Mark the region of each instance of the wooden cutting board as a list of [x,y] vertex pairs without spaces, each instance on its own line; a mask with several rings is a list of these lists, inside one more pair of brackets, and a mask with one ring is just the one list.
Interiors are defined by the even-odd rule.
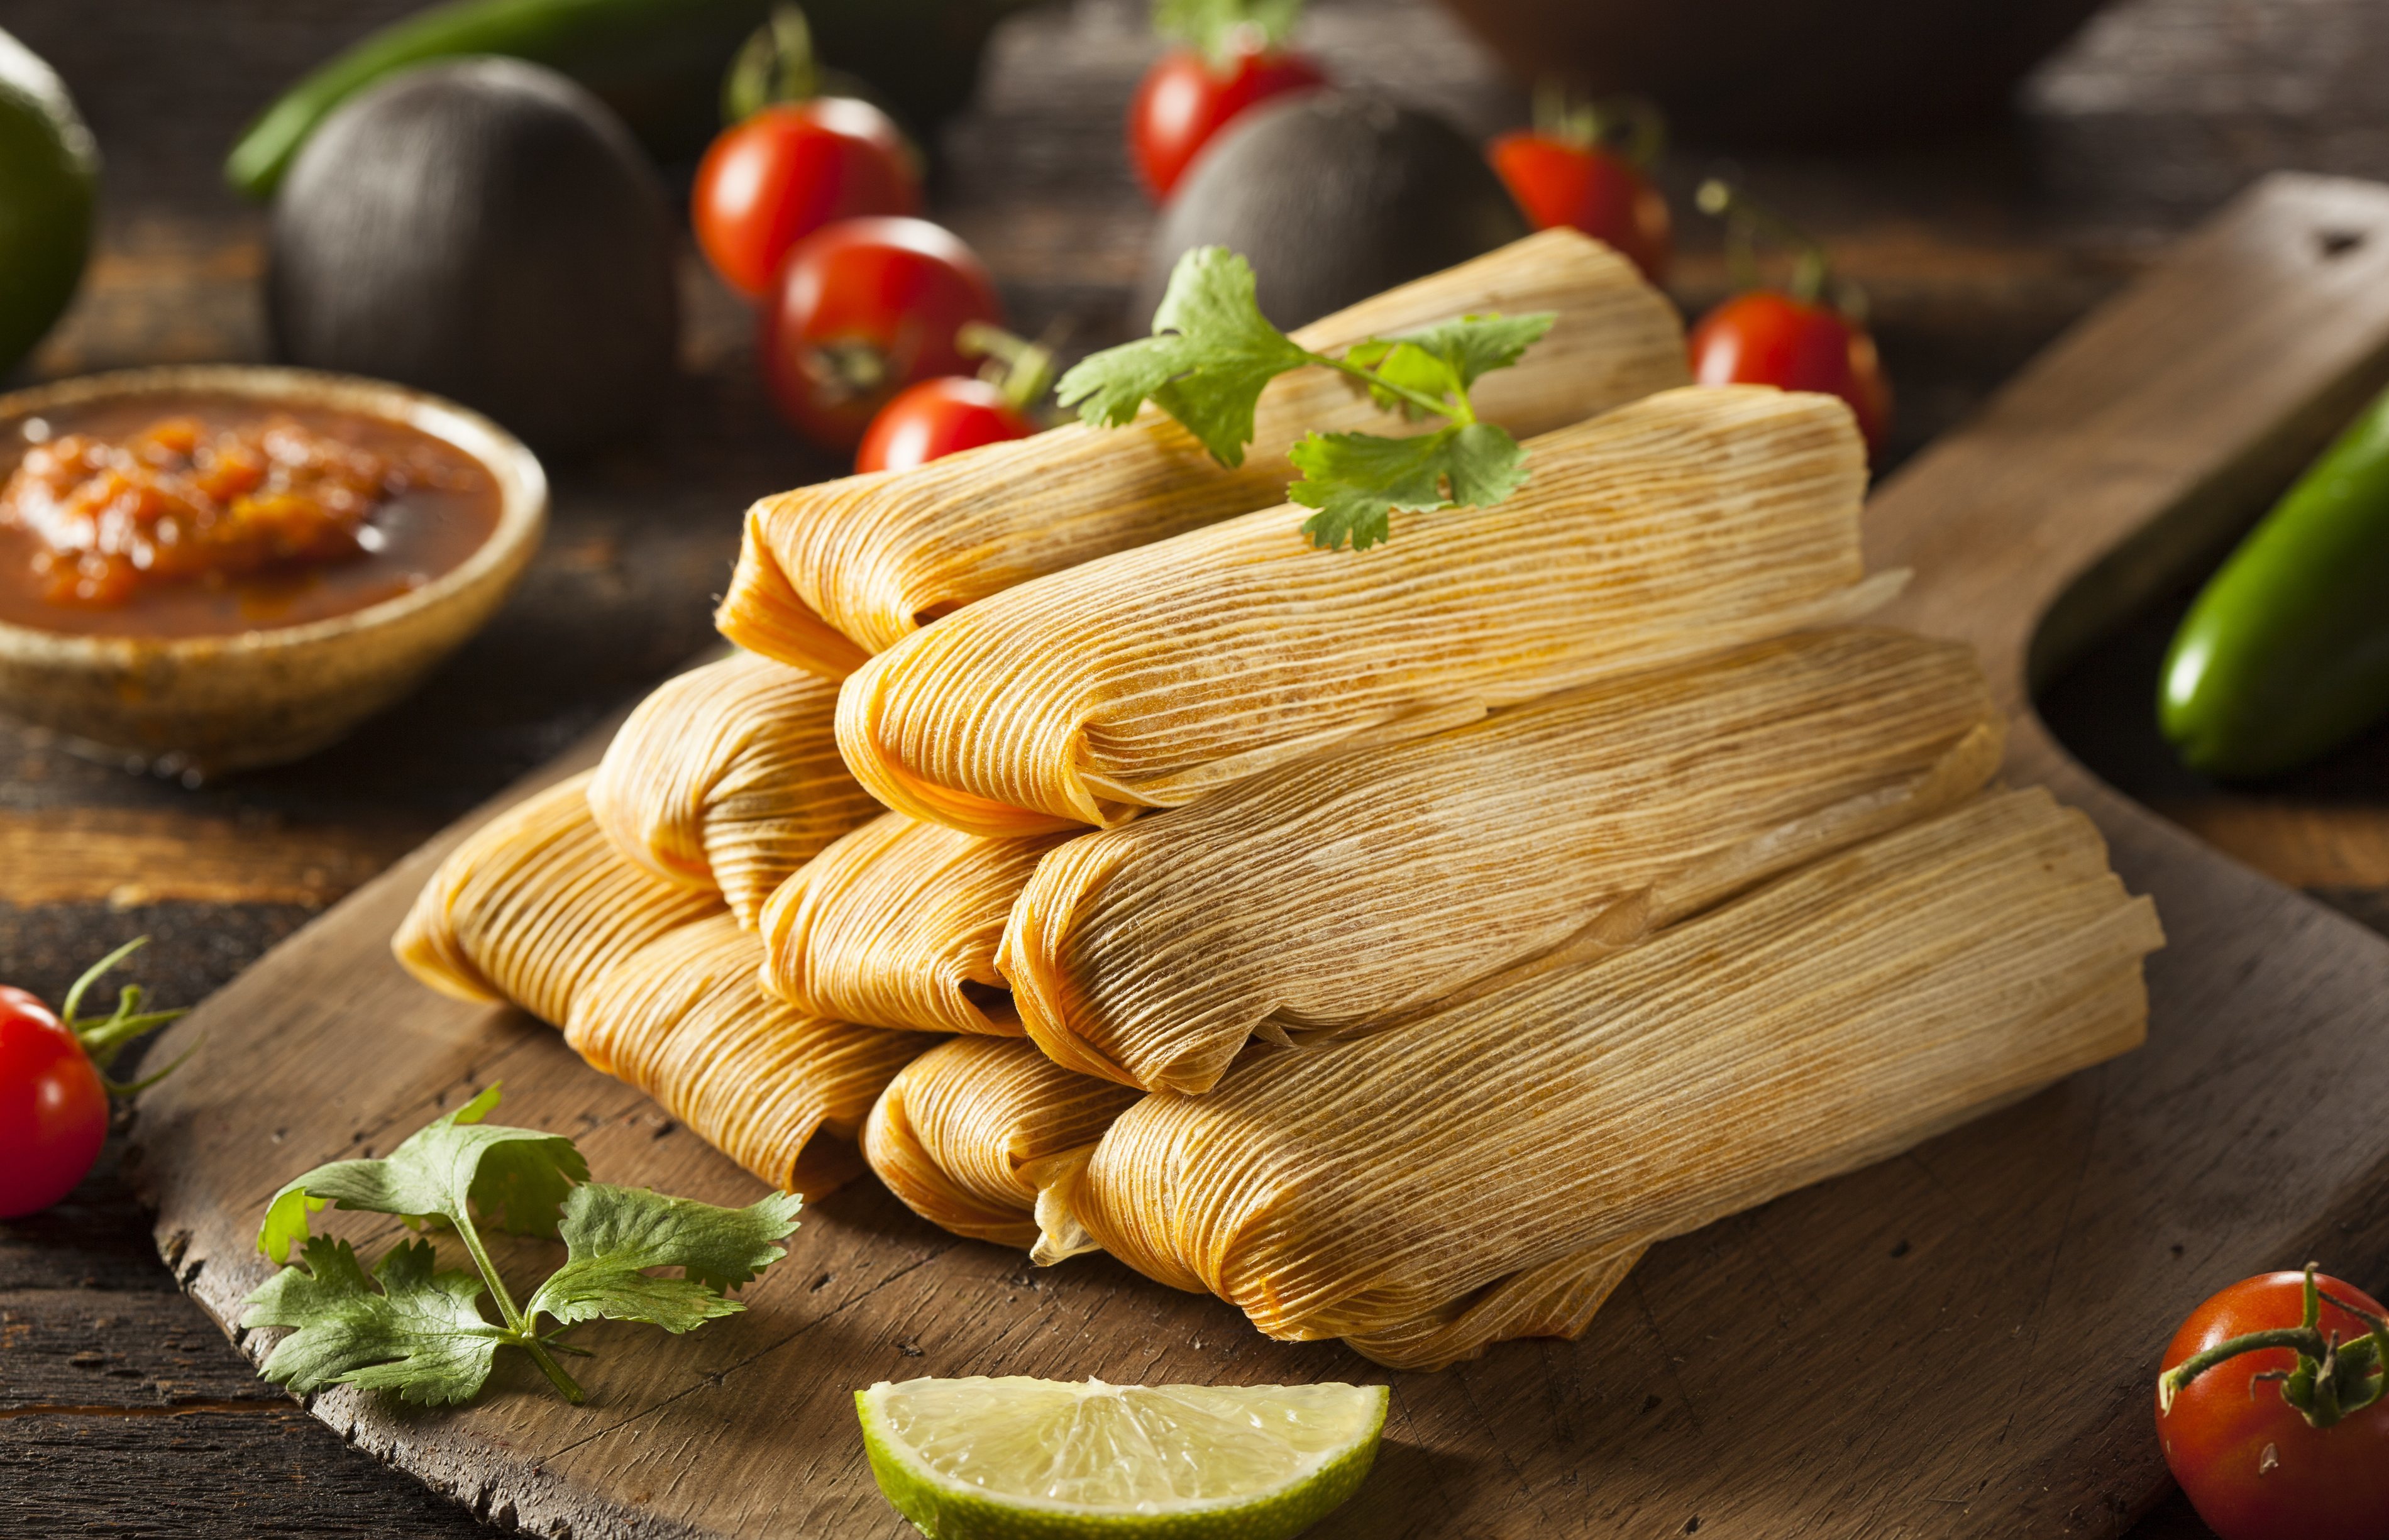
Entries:
[[[2197,571],[2389,374],[2389,186],[2283,175],[2255,187],[2155,272],[2049,350],[1972,425],[1909,465],[1875,500],[1868,530],[1875,564],[1916,570],[1893,619],[1976,643],[2018,721],[2010,770],[2091,812],[2130,886],[2155,895],[2171,943],[2153,962],[2148,1047],[1897,1159],[1654,1249],[1578,1343],[1513,1343],[1443,1374],[1387,1374],[1336,1346],[1271,1343],[1223,1304],[1158,1287],[1098,1256],[1040,1271],[1006,1250],[945,1236],[863,1180],[810,1208],[790,1256],[745,1295],[752,1309],[686,1338],[600,1324],[580,1339],[599,1355],[574,1365],[591,1402],[569,1407],[517,1362],[469,1409],[413,1412],[343,1388],[310,1407],[351,1441],[507,1526],[550,1535],[902,1535],[867,1473],[849,1396],[876,1380],[984,1373],[1154,1381],[1390,1381],[1395,1406],[1376,1473],[1317,1534],[1338,1536],[2117,1534],[2165,1490],[2150,1415],[2155,1359],[2176,1320],[2206,1293],[2243,1273],[2307,1258],[2377,1287],[2389,1243],[2389,942],[2233,864],[2093,782],[2031,715],[2029,688],[2135,607]],[[386,939],[454,832],[360,891],[207,1002],[160,1051],[202,1050],[142,1101],[134,1155],[164,1255],[189,1291],[253,1357],[268,1344],[229,1327],[268,1266],[250,1244],[266,1197],[317,1162],[378,1152],[492,1080],[505,1083],[502,1119],[574,1134],[601,1178],[742,1203],[757,1186],[635,1092],[583,1067],[551,1031],[512,1012],[458,1006],[417,987],[389,960]],[[339,1215],[330,1228],[378,1245],[394,1226]]]

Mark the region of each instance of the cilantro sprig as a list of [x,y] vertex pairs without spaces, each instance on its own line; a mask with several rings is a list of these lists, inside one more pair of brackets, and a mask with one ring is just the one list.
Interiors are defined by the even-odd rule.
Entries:
[[[267,1358],[261,1374],[302,1394],[339,1382],[396,1393],[405,1401],[434,1405],[467,1401],[483,1387],[501,1346],[525,1351],[566,1399],[578,1405],[584,1394],[555,1355],[589,1354],[558,1339],[574,1325],[600,1317],[653,1324],[676,1334],[746,1307],[726,1296],[782,1256],[801,1200],[777,1192],[740,1209],[590,1181],[586,1163],[569,1138],[482,1122],[500,1101],[495,1084],[409,1138],[386,1158],[326,1164],[285,1186],[271,1201],[257,1244],[284,1267],[248,1297],[242,1326],[293,1329]],[[398,1243],[367,1273],[349,1242],[309,1234],[308,1215],[327,1206],[399,1215],[410,1228],[452,1227],[479,1273],[438,1269],[430,1240]],[[562,1241],[568,1257],[518,1308],[483,1243],[482,1227]],[[486,1291],[502,1318],[492,1324],[479,1305]]]
[[1254,273],[1245,258],[1220,246],[1191,249],[1178,261],[1153,322],[1154,335],[1092,355],[1062,376],[1057,399],[1092,425],[1126,425],[1148,400],[1191,431],[1220,465],[1239,466],[1254,436],[1257,401],[1269,381],[1294,369],[1322,366],[1364,384],[1379,407],[1414,421],[1442,417],[1444,426],[1410,438],[1311,431],[1288,452],[1302,477],[1288,489],[1293,501],[1317,510],[1301,527],[1315,547],[1361,551],[1390,538],[1390,513],[1499,504],[1527,483],[1526,452],[1505,428],[1477,417],[1468,391],[1485,373],[1514,364],[1554,324],[1554,313],[1469,315],[1412,332],[1366,339],[1335,357],[1303,348],[1268,321],[1257,305]]

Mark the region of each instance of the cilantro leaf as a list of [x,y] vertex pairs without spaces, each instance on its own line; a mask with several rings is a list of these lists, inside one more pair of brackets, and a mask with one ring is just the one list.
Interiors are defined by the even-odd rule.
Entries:
[[484,1290],[479,1278],[461,1271],[437,1271],[429,1241],[401,1243],[384,1255],[369,1281],[349,1242],[316,1236],[304,1242],[301,1266],[287,1266],[249,1297],[241,1326],[296,1328],[272,1351],[261,1373],[302,1395],[339,1382],[397,1392],[404,1401],[432,1405],[465,1401],[481,1389],[505,1333],[483,1319],[476,1303]]
[[1457,375],[1460,388],[1463,392],[1487,372],[1514,365],[1528,349],[1546,336],[1557,319],[1555,312],[1540,312],[1518,315],[1474,314],[1396,336],[1392,340],[1433,356]]
[[[794,1231],[801,1199],[775,1192],[745,1208],[727,1208],[636,1189],[593,1183],[576,1188],[566,1200],[561,1233],[569,1248],[569,1259],[528,1301],[526,1317],[544,1312],[564,1324],[603,1317],[652,1323],[676,1333],[746,1307],[723,1293],[749,1280],[786,1253],[777,1243]],[[680,1266],[683,1278],[658,1278],[645,1268]]]
[[1109,427],[1126,425],[1148,398],[1188,428],[1221,465],[1239,466],[1255,432],[1254,413],[1260,391],[1280,374],[1321,361],[1270,324],[1257,304],[1253,271],[1245,258],[1219,246],[1193,248],[1179,259],[1153,323],[1154,335],[1089,356],[1063,375],[1056,391],[1060,405],[1079,407],[1082,421]]
[[1319,510],[1301,526],[1314,547],[1337,550],[1348,540],[1356,552],[1390,538],[1391,511],[1425,511],[1449,506],[1487,506],[1503,502],[1527,480],[1526,452],[1507,431],[1495,425],[1479,422],[1452,426],[1412,438],[1391,439],[1356,433],[1309,434],[1290,452],[1290,459],[1305,475],[1288,489],[1293,502]]
[[272,1199],[259,1235],[259,1249],[276,1262],[287,1261],[292,1245],[308,1238],[308,1215],[331,1203],[339,1207],[400,1215],[415,1224],[435,1216],[456,1226],[475,1210],[515,1233],[554,1237],[557,1212],[569,1188],[588,1177],[586,1163],[568,1138],[480,1123],[500,1099],[494,1084],[465,1104],[414,1134],[384,1159],[339,1161],[317,1167],[285,1186]]

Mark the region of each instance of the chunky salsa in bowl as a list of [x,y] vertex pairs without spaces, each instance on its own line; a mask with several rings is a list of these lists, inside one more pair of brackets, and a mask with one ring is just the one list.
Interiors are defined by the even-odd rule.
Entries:
[[185,775],[287,759],[322,746],[401,694],[492,614],[535,549],[545,515],[545,481],[530,452],[487,419],[434,398],[383,383],[282,369],[225,367],[156,370],[91,377],[0,398],[0,710],[62,732],[78,745]]

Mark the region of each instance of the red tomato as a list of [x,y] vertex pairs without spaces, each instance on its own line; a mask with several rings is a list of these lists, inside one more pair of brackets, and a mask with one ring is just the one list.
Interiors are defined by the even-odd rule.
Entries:
[[875,414],[906,386],[922,379],[967,373],[972,365],[957,348],[957,332],[968,321],[1002,325],[1002,306],[990,274],[972,251],[948,230],[916,218],[870,218],[838,222],[806,237],[791,249],[763,314],[759,350],[767,383],[783,414],[807,437],[825,448],[852,449]]
[[1756,289],[1735,296],[1712,310],[1695,327],[1689,340],[1693,371],[1700,384],[1757,383],[1838,396],[1851,406],[1871,452],[1879,452],[1890,423],[1890,391],[1871,335],[1829,305],[1798,300],[1778,290]]
[[920,196],[909,149],[894,122],[869,102],[830,97],[769,107],[725,131],[713,141],[697,172],[692,200],[692,222],[699,245],[717,274],[749,299],[764,296],[783,258],[798,239],[836,220],[870,215],[908,215],[916,211]]
[[1036,426],[1000,388],[977,377],[949,376],[921,381],[900,393],[873,419],[858,452],[855,468],[859,472],[909,468],[980,445],[1020,439],[1036,432]]
[[1325,86],[1325,73],[1301,54],[1266,49],[1241,49],[1223,72],[1194,49],[1178,48],[1166,54],[1146,72],[1132,101],[1127,123],[1131,153],[1143,183],[1156,201],[1166,200],[1198,151],[1226,123],[1258,102],[1289,93]]
[[[2225,1540],[2389,1540],[2389,1401],[2378,1402],[2328,1428],[2316,1428],[2281,1397],[2277,1381],[2251,1381],[2256,1372],[2292,1368],[2297,1355],[2286,1347],[2247,1353],[2209,1368],[2180,1390],[2170,1411],[2160,1410],[2156,1422],[2167,1464],[2202,1518]],[[2242,1280],[2207,1300],[2184,1322],[2165,1353],[2164,1369],[2245,1332],[2301,1325],[2304,1274],[2283,1271]],[[2366,1323],[2324,1301],[2319,1326],[2349,1341],[2367,1332]],[[2321,1276],[2321,1290],[2377,1314],[2383,1306],[2346,1283]]]
[[20,989],[0,986],[0,1218],[17,1217],[42,1210],[66,1196],[93,1166],[104,1144],[109,1118],[108,1095],[98,1073],[76,1037],[39,999]]
[[1608,150],[1524,129],[1499,136],[1488,148],[1489,160],[1515,200],[1538,228],[1572,227],[1606,243],[1632,261],[1651,283],[1662,283],[1671,256],[1671,223],[1667,201],[1629,159]]

